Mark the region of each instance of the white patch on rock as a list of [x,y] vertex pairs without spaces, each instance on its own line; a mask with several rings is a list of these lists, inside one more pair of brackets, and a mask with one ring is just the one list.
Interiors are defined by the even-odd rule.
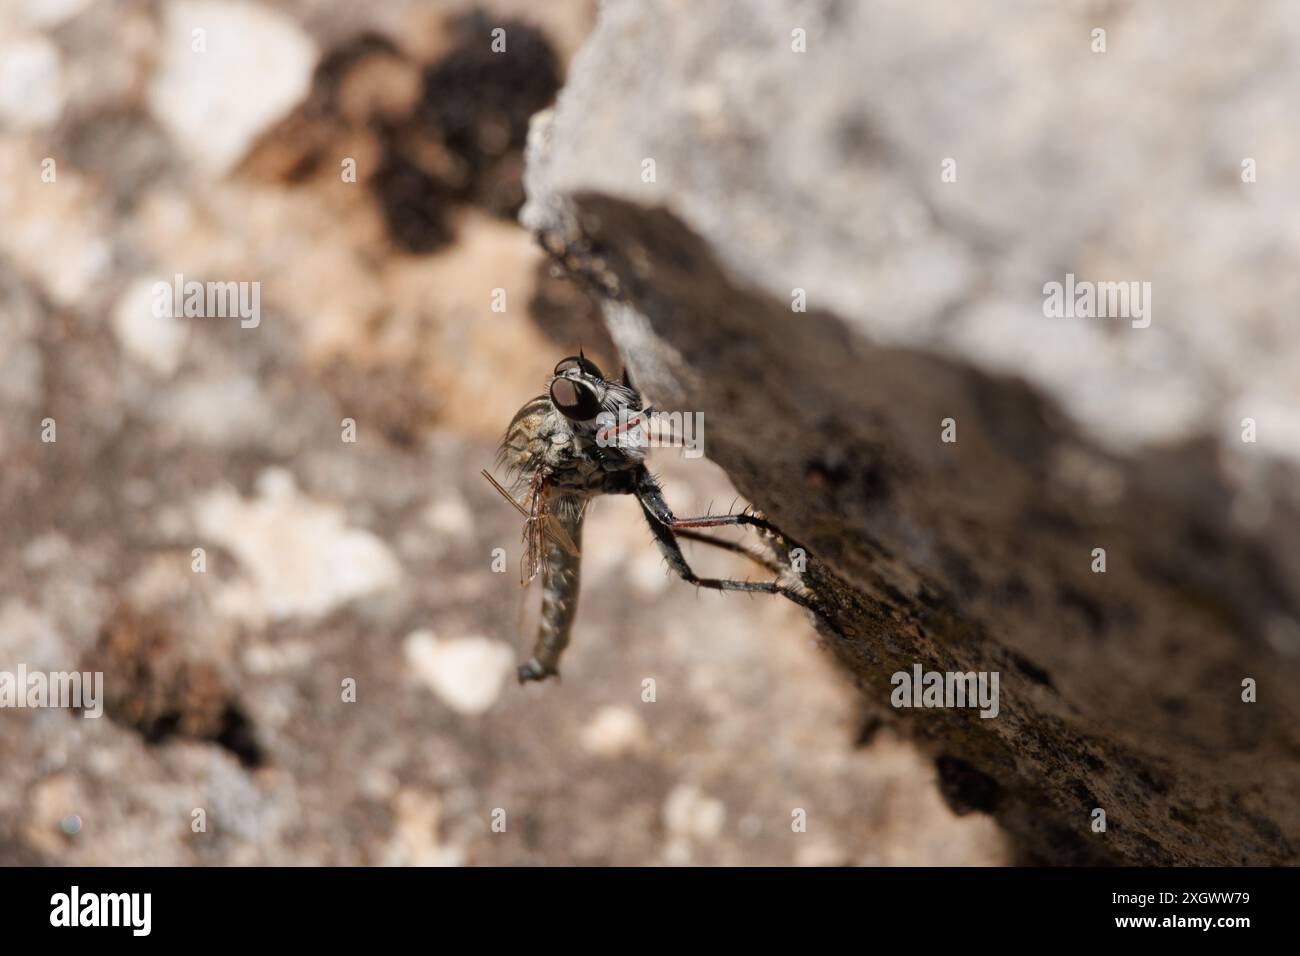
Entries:
[[459,866],[465,864],[464,848],[442,845],[439,838],[442,812],[441,802],[436,795],[422,793],[408,788],[400,791],[393,800],[394,827],[382,864],[390,866]]
[[476,716],[489,709],[498,698],[507,677],[513,671],[513,653],[505,644],[482,637],[470,637],[440,640],[429,630],[418,630],[408,636],[404,644],[406,660],[416,678],[431,690],[445,703],[459,713]]
[[471,539],[474,526],[473,516],[464,499],[456,493],[449,493],[441,497],[426,508],[422,516],[424,520],[438,536],[462,543]]
[[72,547],[67,538],[57,532],[48,531],[31,540],[23,549],[22,556],[24,566],[29,570],[38,571],[46,570],[67,559],[72,553]]
[[25,37],[0,43],[0,123],[19,129],[42,129],[52,127],[62,115],[64,101],[61,62],[57,48],[44,37]]
[[27,845],[43,854],[56,855],[66,851],[66,838],[61,831],[61,820],[84,810],[91,802],[85,790],[75,775],[70,773],[55,773],[41,779],[32,786],[27,797],[28,808],[22,816],[23,824],[22,837]]
[[[105,310],[101,297],[113,260],[102,187],[93,177],[80,175],[66,161],[58,161],[56,182],[47,183],[40,180],[45,151],[25,142],[26,138],[0,135],[0,254],[10,259],[20,274],[27,274],[58,306],[86,307],[85,323],[99,325]],[[6,124],[0,114],[0,134]],[[21,309],[17,321],[23,322]]]
[[800,844],[795,852],[794,861],[796,866],[805,867],[834,867],[850,865],[851,860],[844,848],[833,843],[827,842],[808,842]]
[[[160,64],[149,87],[147,100],[151,112],[195,165],[216,177],[227,172],[240,160],[257,136],[285,115],[306,96],[318,54],[312,39],[290,18],[259,5],[213,0],[182,0],[165,6]],[[193,50],[195,30],[203,30],[203,51]]]
[[635,752],[643,748],[647,742],[645,724],[635,712],[625,707],[607,706],[601,708],[581,732],[581,743],[586,750],[599,756],[611,758]]
[[669,865],[679,866],[690,865],[693,861],[693,846],[696,841],[706,841],[717,837],[725,820],[725,805],[719,800],[709,797],[693,785],[679,784],[669,795],[664,805],[663,816],[667,831],[667,839],[663,851],[663,860]]
[[154,412],[155,418],[193,443],[215,446],[253,444],[264,440],[273,425],[271,405],[254,378],[244,375],[234,375],[219,379],[209,371],[208,378],[178,383],[170,393],[169,401]]
[[[292,475],[282,469],[269,469],[259,477],[257,498],[247,499],[226,488],[210,491],[195,504],[194,515],[197,528],[202,537],[231,551],[251,575],[249,594],[259,606],[242,612],[256,620],[259,611],[276,620],[297,616],[320,616],[353,599],[395,587],[401,581],[402,569],[387,544],[368,531],[346,526],[344,508],[311,500],[298,493]],[[222,604],[231,611],[234,604]]]
[[666,591],[672,583],[673,579],[662,555],[658,548],[645,548],[630,562],[628,579],[639,597],[655,597]]
[[68,652],[66,643],[56,630],[52,621],[43,615],[39,609],[14,598],[8,598],[0,606],[0,661],[24,662],[30,671],[45,670],[67,670]]
[[163,377],[171,376],[179,365],[189,329],[185,319],[168,316],[160,317],[153,314],[153,287],[156,279],[138,278],[128,288],[115,305],[112,317],[113,330],[124,351],[132,358]]
[[301,671],[311,663],[316,654],[317,646],[307,640],[292,640],[274,644],[259,644],[246,648],[241,658],[245,668],[251,673],[261,676],[295,673]]
[[165,552],[153,556],[147,560],[125,585],[125,594],[133,606],[143,610],[149,610],[163,607],[169,602],[183,600],[194,584],[194,575],[190,568],[188,551],[184,555],[185,560],[177,560],[177,552]]
[[725,806],[722,801],[711,797],[693,785],[680,784],[669,794],[664,807],[664,820],[669,833],[674,836],[708,840],[718,836],[725,821]]
[[52,28],[67,21],[89,7],[93,0],[22,0],[19,15],[30,26],[46,29]]

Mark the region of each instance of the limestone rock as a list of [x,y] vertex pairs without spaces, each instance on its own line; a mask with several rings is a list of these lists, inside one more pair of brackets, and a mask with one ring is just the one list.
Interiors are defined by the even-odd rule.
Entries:
[[[708,455],[810,558],[804,582],[814,595],[818,624],[873,706],[937,755],[941,786],[955,810],[993,813],[1017,840],[1021,859],[1052,862],[1296,864],[1300,858],[1300,628],[1300,341],[1293,335],[1300,186],[1284,174],[1300,144],[1282,101],[1300,78],[1300,31],[1284,3],[1263,3],[1246,19],[1215,3],[971,7],[968,3],[610,2],[553,111],[533,121],[523,217],[558,263],[602,299],[607,326],[639,385],[657,407],[705,413]],[[920,663],[926,670],[1000,673],[1001,712],[991,720],[961,708],[893,709],[891,675]],[[1151,283],[1144,316],[1048,318],[1047,286],[1068,281]],[[1259,682],[1258,703],[1243,702],[1244,680]],[[1108,816],[1104,834],[1090,825],[1097,807]]]

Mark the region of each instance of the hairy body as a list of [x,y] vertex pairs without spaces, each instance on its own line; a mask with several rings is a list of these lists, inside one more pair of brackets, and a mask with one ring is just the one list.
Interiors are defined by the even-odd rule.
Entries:
[[677,519],[668,507],[657,482],[645,466],[644,424],[637,417],[648,410],[625,372],[619,382],[606,380],[598,368],[581,354],[559,362],[545,393],[527,402],[511,420],[498,457],[508,474],[508,489],[497,486],[526,517],[522,584],[541,573],[543,584],[542,611],[533,656],[518,669],[520,682],[555,676],[574,623],[580,586],[580,549],[583,520],[588,503],[597,495],[635,495],[671,569],[689,583],[713,589],[781,593],[807,607],[803,594],[780,584],[700,578],[690,569],[677,542],[678,535],[751,555],[746,549],[699,534],[696,528],[745,524],[775,533],[766,521],[749,513]]

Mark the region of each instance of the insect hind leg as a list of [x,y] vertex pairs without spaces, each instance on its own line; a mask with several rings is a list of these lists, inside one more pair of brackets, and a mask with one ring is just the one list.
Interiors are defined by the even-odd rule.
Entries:
[[782,573],[782,567],[774,561],[754,551],[742,544],[718,538],[690,529],[682,529],[674,528],[674,536],[679,540],[687,540],[705,544],[740,555],[776,574]]
[[687,583],[700,587],[722,591],[779,594],[806,608],[812,609],[812,604],[806,596],[776,582],[759,582],[717,578],[702,578],[696,575],[686,560],[671,526],[664,523],[643,503],[642,508],[656,541],[670,568]]
[[698,577],[686,561],[677,539],[677,532],[688,538],[726,547],[722,543],[696,532],[695,528],[740,525],[756,527],[782,538],[778,530],[765,520],[749,513],[678,519],[667,505],[658,483],[646,468],[641,467],[636,474],[633,489],[659,546],[671,569],[684,580],[697,586],[723,591],[737,591],[780,594],[808,609],[814,609],[813,603],[804,593],[775,582],[757,582]]

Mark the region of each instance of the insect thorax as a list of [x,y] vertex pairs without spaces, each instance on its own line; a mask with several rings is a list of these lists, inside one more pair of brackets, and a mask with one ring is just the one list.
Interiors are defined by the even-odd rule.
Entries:
[[596,425],[572,422],[559,413],[543,395],[524,405],[509,426],[501,451],[501,459],[518,486],[528,484],[539,474],[554,488],[584,495],[628,492],[633,472],[644,462],[645,448],[599,443],[596,439]]

